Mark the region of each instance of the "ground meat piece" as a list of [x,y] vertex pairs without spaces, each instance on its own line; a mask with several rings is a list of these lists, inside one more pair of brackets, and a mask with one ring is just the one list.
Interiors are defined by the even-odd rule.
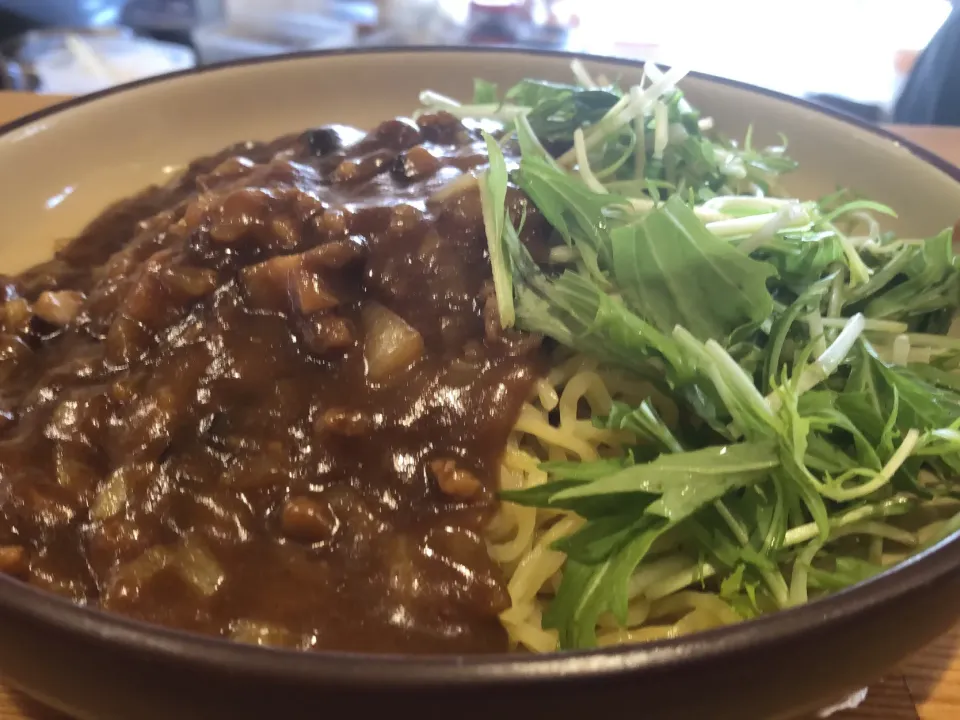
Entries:
[[281,515],[281,531],[289,538],[311,543],[324,542],[330,541],[336,533],[339,523],[338,519],[329,506],[307,497],[296,497],[287,501],[283,508]]
[[317,433],[329,433],[349,437],[360,437],[369,433],[374,427],[374,422],[367,412],[356,410],[349,410],[342,408],[334,408],[325,411],[317,417],[315,428]]
[[321,357],[333,352],[342,352],[356,345],[356,332],[353,324],[350,320],[331,314],[320,314],[304,318],[300,323],[301,332],[305,344],[315,356]]
[[424,139],[430,142],[442,145],[455,145],[469,141],[469,136],[467,130],[457,117],[445,111],[439,111],[423,114],[418,118],[417,123]]
[[0,546],[0,573],[21,577],[27,573],[29,566],[28,558],[26,550],[22,546],[12,545]]
[[360,141],[363,137],[363,133],[353,128],[341,125],[330,125],[306,131],[302,136],[310,153],[317,157],[323,157],[343,149]]
[[398,156],[392,172],[396,178],[406,181],[416,181],[433,176],[442,166],[440,161],[425,146],[416,146]]
[[475,496],[482,491],[483,486],[480,480],[470,471],[460,468],[455,460],[445,458],[430,461],[428,466],[441,492],[447,495],[464,499],[468,499]]
[[337,167],[332,176],[335,181],[341,183],[357,183],[370,180],[379,174],[388,170],[398,155],[392,150],[377,150],[356,159],[345,159]]
[[421,141],[421,131],[417,124],[407,118],[398,118],[383,122],[362,140],[359,147],[373,146],[386,148],[396,151],[401,151],[412,147]]

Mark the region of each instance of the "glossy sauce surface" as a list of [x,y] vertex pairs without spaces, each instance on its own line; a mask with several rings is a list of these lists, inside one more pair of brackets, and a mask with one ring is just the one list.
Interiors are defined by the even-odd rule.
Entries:
[[[43,265],[4,280],[0,350],[0,571],[79,602],[155,623],[262,644],[302,648],[394,652],[476,652],[505,650],[506,639],[496,615],[510,605],[500,571],[488,555],[482,532],[493,516],[499,463],[508,433],[540,367],[537,339],[500,333],[492,298],[479,196],[463,173],[486,164],[479,136],[449,116],[433,115],[419,121],[391,120],[367,134],[338,126],[264,143],[244,144],[193,164],[178,181],[116,204]],[[528,207],[523,238],[535,255],[547,228]],[[523,198],[510,191],[511,212],[522,213]]]

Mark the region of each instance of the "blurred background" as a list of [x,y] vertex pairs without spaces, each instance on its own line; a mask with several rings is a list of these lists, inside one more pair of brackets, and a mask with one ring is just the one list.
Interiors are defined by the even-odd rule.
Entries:
[[887,118],[916,59],[950,14],[951,0],[0,0],[0,85],[49,93],[84,93],[142,77],[213,62],[302,50],[350,46],[502,44],[562,49],[674,63],[838,106],[875,121]]

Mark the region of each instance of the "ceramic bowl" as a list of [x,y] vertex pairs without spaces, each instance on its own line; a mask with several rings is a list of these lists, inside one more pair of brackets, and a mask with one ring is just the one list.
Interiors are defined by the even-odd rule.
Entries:
[[[328,653],[302,654],[256,648],[165,630],[79,607],[0,576],[0,677],[39,699],[84,720],[369,717],[406,712],[422,717],[493,718],[584,718],[604,712],[646,718],[704,718],[713,720],[791,717],[813,710],[876,679],[886,670],[951,627],[960,616],[960,540],[953,538],[872,580],[808,605],[728,628],[648,645],[563,654],[425,658]],[[426,87],[457,97],[469,96],[475,75],[507,85],[525,76],[568,81],[570,56],[536,52],[407,49],[298,55],[197,70],[89,96],[31,116],[0,130],[0,268],[9,273],[50,256],[55,240],[73,234],[108,203],[175,172],[189,160],[241,140],[264,139],[329,121],[367,126],[416,109],[418,92]],[[954,223],[960,213],[959,172],[919,149],[886,134],[788,98],[696,74],[682,83],[691,100],[732,136],[741,136],[750,123],[760,141],[784,133],[801,168],[789,186],[793,194],[812,198],[844,184],[902,211],[897,231],[923,236]],[[641,68],[629,62],[584,58],[589,69],[630,82],[639,80]]]

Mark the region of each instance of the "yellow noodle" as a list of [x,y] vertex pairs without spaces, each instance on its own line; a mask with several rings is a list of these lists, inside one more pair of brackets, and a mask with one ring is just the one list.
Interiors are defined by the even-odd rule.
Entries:
[[[521,450],[516,445],[509,445],[504,456],[504,464],[512,469],[521,471],[527,474],[528,478],[533,478],[539,475],[543,476],[544,483],[547,477],[545,473],[539,469],[539,459],[532,455]],[[540,483],[528,482],[523,483],[522,487],[526,487]]]
[[[644,624],[649,618],[651,606],[649,602],[644,599],[640,599],[632,603],[628,606],[628,611],[625,624],[622,626],[627,629],[640,626]],[[622,629],[619,621],[610,613],[606,613],[599,618],[598,623],[599,627],[606,629]]]
[[649,615],[650,619],[658,619],[668,616],[695,611],[711,614],[718,620],[724,623],[737,622],[738,616],[729,605],[717,596],[712,594],[689,591],[682,591],[655,601],[651,605]]
[[565,558],[564,554],[549,547],[559,539],[574,532],[583,522],[579,517],[569,516],[554,525],[540,537],[531,551],[522,559],[511,577],[508,587],[508,592],[512,600],[516,604],[532,601],[540,591],[545,582],[561,569]]
[[[588,461],[621,453],[638,441],[634,433],[599,428],[581,414],[585,404],[591,418],[606,416],[615,400],[635,406],[648,399],[668,425],[675,426],[680,415],[676,404],[650,384],[628,378],[622,372],[601,367],[596,360],[579,356],[562,358],[534,388],[529,402],[524,404],[504,454],[501,472],[501,487],[512,490],[538,486],[548,481],[548,474],[539,467],[543,461]],[[574,532],[585,522],[579,517],[564,510],[527,508],[505,502],[490,527],[488,541],[491,555],[504,569],[511,606],[499,616],[512,646],[534,652],[550,652],[558,647],[558,632],[542,627],[542,611],[559,586],[566,555],[551,547],[557,540]],[[629,603],[625,628],[608,612],[598,619],[598,642],[601,646],[658,640],[738,621],[736,613],[716,595],[683,590],[697,562],[681,553],[657,557],[675,544],[665,537],[651,548],[651,555],[632,576],[628,590]]]
[[508,503],[502,503],[497,513],[486,528],[486,534],[488,541],[495,544],[505,542],[511,538],[516,534],[517,524],[517,519],[512,509],[515,505]]
[[[537,509],[508,503],[504,503],[488,530],[490,556],[496,561],[505,565],[517,562],[523,554],[529,552],[534,542],[536,529]],[[528,467],[525,454],[514,449],[506,455],[500,473],[502,489],[515,490],[531,486],[541,480],[546,482],[546,474],[538,470],[527,474],[521,469],[516,469],[518,465]]]
[[564,449],[564,448],[558,445],[547,445],[547,460],[554,462],[559,462],[566,461],[571,459],[568,454]]
[[538,508],[538,527],[541,527],[545,526],[554,520],[561,517],[565,517],[570,515],[569,511],[558,509],[552,509]]
[[[940,535],[949,521],[947,520],[939,520],[920,528],[917,532],[917,544],[926,544]],[[881,544],[881,556],[883,555]],[[883,538],[876,538],[881,540]]]
[[504,625],[517,625],[529,622],[531,617],[539,610],[539,603],[535,599],[525,603],[513,603],[510,608],[500,613],[499,618]]
[[673,626],[648,626],[634,630],[618,629],[614,631],[599,634],[597,640],[600,647],[623,644],[649,642],[676,637],[677,633]]
[[539,612],[535,612],[529,621],[513,624],[504,624],[512,640],[534,652],[550,652],[556,650],[558,646],[558,635],[556,631],[543,629]]
[[577,438],[600,445],[605,445],[616,447],[632,444],[636,441],[634,434],[627,431],[619,431],[594,427],[590,421],[581,420],[560,427],[564,430],[569,432]]
[[559,397],[559,406],[560,426],[576,422],[578,418],[579,405],[581,398],[587,401],[593,414],[600,415],[608,414],[612,403],[612,399],[597,372],[581,371],[569,379]]
[[539,379],[535,386],[536,395],[542,407],[549,412],[556,408],[559,402],[559,397],[555,387],[543,379]]
[[517,562],[525,553],[529,553],[534,543],[536,524],[536,509],[534,508],[511,505],[502,511],[513,515],[516,528],[516,532],[513,538],[505,542],[490,545],[489,551],[494,560],[500,563],[505,564]]
[[545,379],[549,384],[556,388],[562,387],[572,376],[579,372],[596,368],[599,363],[595,360],[584,356],[577,355],[572,357],[568,360],[556,366],[550,371]]
[[516,431],[527,433],[535,436],[539,442],[548,446],[555,446],[565,451],[569,451],[577,455],[580,460],[588,461],[597,459],[598,455],[596,449],[586,442],[558,428],[552,426],[536,409],[529,405],[524,405],[515,426]]
[[674,624],[674,630],[677,636],[708,630],[725,624],[709,612],[701,609],[697,609],[684,616]]

